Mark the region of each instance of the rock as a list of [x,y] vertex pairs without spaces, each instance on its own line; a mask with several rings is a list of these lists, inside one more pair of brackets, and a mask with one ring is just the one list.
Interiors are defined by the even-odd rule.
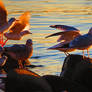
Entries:
[[66,78],[54,75],[45,75],[42,77],[46,79],[44,80],[48,80],[47,81],[50,85],[53,91],[54,92],[62,92],[66,90],[69,92],[92,92],[92,91],[91,91],[86,87],[77,83],[77,82],[67,79]]
[[61,72],[60,76],[65,78],[66,79],[71,80],[71,81],[76,83],[82,86],[84,86],[84,88],[86,88],[90,90],[91,92],[92,90],[92,86],[91,88],[92,82],[92,62],[91,64],[92,60],[89,58],[85,58],[87,57],[83,58],[83,56],[79,55],[69,55],[69,56],[65,58],[64,63],[62,68],[62,72]]
[[91,59],[84,57],[83,59],[83,56],[79,55],[70,55],[66,57],[64,61],[63,68],[62,66],[62,71],[60,75],[61,76],[51,75],[44,75],[43,78],[45,78],[51,86],[53,90],[53,92],[64,92],[65,90],[69,92],[92,92],[91,86],[92,84],[92,68]]
[[15,68],[19,68],[19,66],[18,61],[12,58],[11,56],[7,55],[8,58],[5,64],[2,68],[7,72],[10,70],[14,69]]
[[90,59],[85,57],[83,60],[83,56],[79,55],[76,55],[72,54],[68,56],[67,56],[64,61],[60,75],[60,76],[65,77],[71,79],[72,75],[75,71],[75,69],[78,63],[83,62],[90,62]]
[[6,88],[5,92],[52,92],[52,90],[48,83],[45,81],[47,80],[45,80],[39,75],[31,71],[24,69],[15,69],[10,71],[9,70],[8,75],[6,79],[6,83],[5,88]]

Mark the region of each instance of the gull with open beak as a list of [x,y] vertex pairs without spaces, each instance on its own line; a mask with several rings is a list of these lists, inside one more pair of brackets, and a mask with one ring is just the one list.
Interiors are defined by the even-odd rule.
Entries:
[[30,26],[29,22],[30,18],[30,13],[31,12],[27,11],[25,12],[20,16],[18,20],[17,19],[14,25],[13,25],[9,32],[4,33],[4,36],[8,39],[4,42],[3,47],[7,41],[10,40],[21,40],[25,35],[32,34],[29,29],[30,29],[29,25]]

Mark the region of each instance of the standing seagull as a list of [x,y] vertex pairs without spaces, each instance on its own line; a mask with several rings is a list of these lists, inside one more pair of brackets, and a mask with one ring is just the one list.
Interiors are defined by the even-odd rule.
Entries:
[[78,49],[79,50],[83,50],[83,58],[84,56],[84,50],[87,50],[88,58],[89,56],[89,51],[88,51],[92,44],[92,28],[90,28],[88,33],[87,34],[81,35],[77,37],[68,43],[63,43],[65,44],[60,43],[56,45],[49,48],[47,49],[60,50],[58,51],[68,52]]
[[73,49],[83,50],[83,58],[84,56],[84,51],[86,48],[87,52],[89,58],[89,50],[88,52],[89,49],[92,45],[92,28],[90,28],[88,33],[77,37],[69,43],[69,48],[75,48]]
[[33,53],[32,40],[30,39],[29,38],[26,42],[26,44],[16,44],[10,47],[4,47],[5,51],[6,54],[10,55],[13,59],[18,60],[19,66],[21,68],[23,68],[23,64],[22,66],[23,61],[27,60],[31,57]]
[[0,43],[2,46],[3,42],[3,33],[8,31],[14,24],[16,20],[15,18],[11,18],[8,22],[7,19],[7,15],[8,15],[7,11],[4,6],[4,5],[1,0],[0,1]]
[[65,43],[61,42],[58,44],[48,48],[48,50],[58,50],[65,53],[66,57],[67,56],[70,54],[67,52],[71,52],[77,50],[74,48],[69,48],[69,43]]
[[62,30],[62,32],[58,32],[45,37],[46,38],[54,36],[56,36],[60,35],[60,36],[57,41],[58,42],[64,41],[62,42],[66,43],[69,42],[78,36],[81,35],[80,32],[81,31],[71,26],[63,25],[52,25],[49,27],[53,28],[57,28],[56,29]]
[[70,41],[71,41],[77,37],[81,35],[79,30],[76,28],[71,26],[63,25],[51,25],[50,27],[62,30],[62,32],[55,33],[48,36],[46,36],[46,38],[54,36],[56,36],[60,35],[60,36],[57,41],[60,42],[60,43],[49,48],[47,49],[58,50],[64,52],[66,56],[70,54],[67,52],[70,52],[76,50],[75,48],[69,48],[69,45]]
[[32,34],[29,30],[30,26],[29,28],[30,25],[29,22],[30,16],[30,12],[29,11],[25,11],[27,12],[23,12],[25,13],[21,15],[18,20],[17,19],[14,25],[13,25],[9,32],[8,32],[3,35],[8,39],[4,42],[3,46],[8,40],[21,40],[24,36],[28,34]]

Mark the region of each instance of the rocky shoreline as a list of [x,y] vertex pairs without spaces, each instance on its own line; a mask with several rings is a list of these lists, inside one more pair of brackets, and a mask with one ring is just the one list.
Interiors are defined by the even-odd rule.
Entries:
[[[60,76],[52,75],[48,75],[40,76],[40,75],[26,69],[27,68],[19,69],[17,63],[15,68],[15,66],[12,65],[14,64],[7,65],[8,69],[8,71],[6,71],[6,75],[7,75],[5,78],[1,77],[2,81],[2,83],[0,85],[3,84],[4,84],[5,89],[2,89],[6,92],[25,92],[23,91],[30,92],[39,92],[37,91],[42,92],[92,92],[92,86],[91,88],[92,80],[92,60],[86,57],[82,58],[84,57],[81,55],[76,55],[72,54],[72,55],[67,56],[64,61]],[[11,61],[11,62],[15,61],[13,59],[9,57],[10,58],[6,61],[7,63]],[[7,68],[4,65],[5,69]]]

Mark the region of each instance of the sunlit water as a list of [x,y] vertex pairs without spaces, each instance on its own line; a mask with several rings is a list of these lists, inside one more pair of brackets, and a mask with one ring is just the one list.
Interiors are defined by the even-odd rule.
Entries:
[[[65,58],[65,54],[63,52],[55,51],[57,50],[51,51],[53,50],[47,50],[47,48],[56,44],[58,43],[56,41],[57,37],[53,37],[46,39],[45,40],[45,36],[46,36],[52,33],[58,32],[60,30],[53,29],[49,27],[50,25],[57,24],[61,24],[68,25],[76,27],[81,30],[82,35],[83,34],[87,33],[90,27],[92,27],[92,0],[3,0],[4,3],[8,11],[8,18],[12,17],[16,17],[17,18],[25,11],[29,11],[31,12],[30,27],[30,31],[34,34],[23,37],[23,40],[17,41],[8,41],[7,45],[13,44],[16,43],[25,43],[25,42],[28,38],[32,38],[33,42],[34,51],[33,54],[32,58],[30,58],[30,62],[33,64],[38,65],[42,65],[44,66],[40,68],[30,69],[41,75],[49,74],[53,74],[58,75],[60,74],[62,65]],[[76,54],[80,54],[81,56],[82,52],[77,50],[71,53]],[[92,57],[92,52],[90,48],[90,57]],[[87,55],[86,52],[85,55]]]

